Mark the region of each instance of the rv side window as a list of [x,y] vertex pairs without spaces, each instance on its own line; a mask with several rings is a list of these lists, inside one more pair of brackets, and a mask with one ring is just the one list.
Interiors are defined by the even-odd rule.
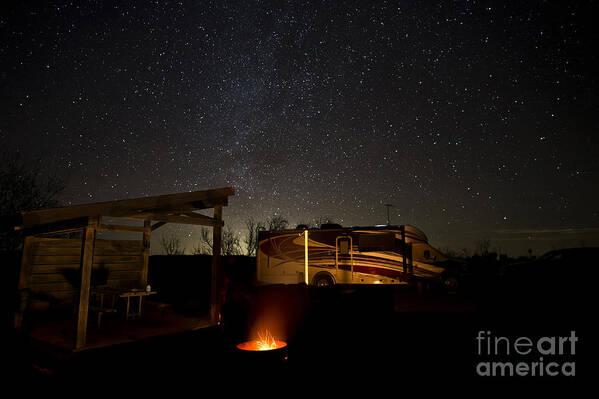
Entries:
[[394,234],[360,234],[359,239],[359,250],[363,252],[364,251],[394,251],[395,249]]

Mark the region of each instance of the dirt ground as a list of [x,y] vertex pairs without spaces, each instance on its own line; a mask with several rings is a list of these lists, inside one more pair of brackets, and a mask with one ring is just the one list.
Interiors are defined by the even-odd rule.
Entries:
[[[579,371],[576,381],[590,376],[591,342],[587,338],[593,336],[594,330],[588,307],[580,302],[580,298],[534,300],[536,295],[471,297],[445,293],[418,294],[409,290],[396,290],[370,286],[359,289],[348,287],[308,288],[304,286],[274,287],[256,290],[233,305],[229,303],[224,310],[224,324],[218,327],[171,335],[165,335],[120,345],[70,354],[28,340],[21,336],[12,336],[12,371],[16,377],[44,381],[102,381],[105,386],[123,380],[150,381],[161,386],[173,381],[201,386],[217,383],[224,389],[240,388],[230,381],[249,381],[256,390],[256,381],[265,380],[311,388],[324,384],[333,390],[372,386],[385,390],[396,390],[407,384],[432,381],[436,384],[487,383],[474,372],[477,361],[476,338],[479,331],[491,331],[508,336],[565,335],[574,329],[582,339],[578,357]],[[274,335],[288,344],[281,356],[266,358],[253,357],[236,349],[236,344],[255,335],[260,329],[267,329]],[[573,383],[574,379],[545,380],[551,383]],[[528,383],[525,378],[508,382]]]

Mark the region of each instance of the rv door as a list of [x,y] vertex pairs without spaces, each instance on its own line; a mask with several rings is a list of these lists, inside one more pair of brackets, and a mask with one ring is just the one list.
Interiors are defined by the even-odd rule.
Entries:
[[352,237],[350,236],[338,236],[336,239],[336,243],[335,264],[338,283],[349,283],[353,282],[354,275],[353,264]]

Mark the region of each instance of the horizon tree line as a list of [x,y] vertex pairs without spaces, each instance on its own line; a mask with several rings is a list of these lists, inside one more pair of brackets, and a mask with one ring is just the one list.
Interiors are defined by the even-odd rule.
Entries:
[[[275,215],[263,221],[257,220],[252,217],[247,218],[245,222],[245,234],[241,237],[229,227],[226,225],[222,232],[221,247],[221,254],[226,256],[229,255],[236,255],[255,256],[258,245],[258,235],[260,231],[283,230],[289,228],[289,221],[281,215]],[[174,233],[168,233],[162,236],[160,244],[163,253],[167,255],[181,255],[186,253],[186,249],[183,245],[181,238]],[[211,255],[213,251],[212,235],[210,229],[201,227],[199,240],[192,248],[191,255]],[[333,223],[332,218],[321,216],[313,219],[311,222],[301,222],[297,224],[309,227],[317,227],[326,223]]]

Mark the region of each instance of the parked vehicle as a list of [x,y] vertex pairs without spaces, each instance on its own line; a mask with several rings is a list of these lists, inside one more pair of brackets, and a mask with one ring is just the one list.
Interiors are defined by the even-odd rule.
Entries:
[[579,285],[592,282],[593,284],[597,275],[597,266],[599,255],[599,248],[593,247],[582,247],[580,248],[574,248],[562,249],[550,251],[535,259],[525,262],[521,262],[508,265],[504,268],[502,277],[505,283],[515,286],[525,286],[529,288],[536,286],[544,286],[548,288],[560,286],[563,287],[567,282],[570,287],[575,289],[575,285]]
[[416,281],[430,281],[441,282],[444,269],[439,263],[446,261],[447,257],[429,244],[426,235],[416,227],[407,225],[389,226],[343,227],[339,225],[327,224],[315,229],[307,229],[300,225],[295,229],[275,231],[261,231],[258,237],[259,245],[257,253],[257,281],[262,284],[292,284],[303,283],[320,286],[339,284],[405,284]]

